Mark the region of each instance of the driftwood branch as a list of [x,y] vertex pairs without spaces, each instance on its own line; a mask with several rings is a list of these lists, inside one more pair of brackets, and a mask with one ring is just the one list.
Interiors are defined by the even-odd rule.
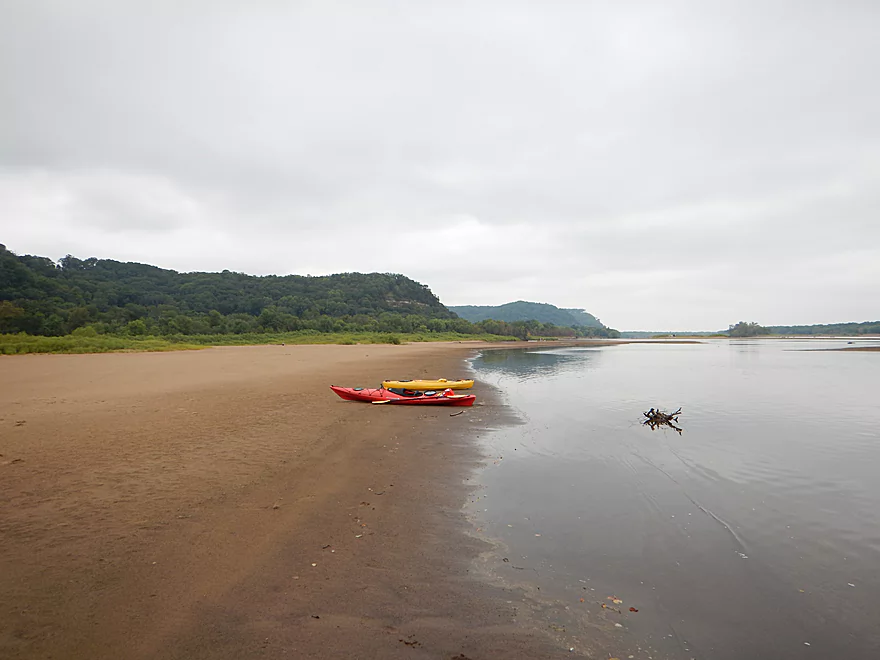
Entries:
[[678,422],[678,417],[681,413],[681,408],[672,413],[668,413],[652,407],[649,411],[643,413],[645,419],[642,424],[649,426],[653,430],[662,427],[669,427],[681,434],[683,430],[676,425]]

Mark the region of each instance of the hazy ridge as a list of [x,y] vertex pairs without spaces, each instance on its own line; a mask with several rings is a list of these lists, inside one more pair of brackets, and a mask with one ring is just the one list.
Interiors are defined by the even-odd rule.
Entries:
[[522,301],[518,301],[496,306],[481,306],[477,305],[459,306],[449,306],[448,308],[462,318],[472,322],[477,322],[490,319],[511,322],[532,320],[564,326],[577,326],[602,328],[606,327],[594,316],[583,309],[573,308],[559,308],[551,304]]

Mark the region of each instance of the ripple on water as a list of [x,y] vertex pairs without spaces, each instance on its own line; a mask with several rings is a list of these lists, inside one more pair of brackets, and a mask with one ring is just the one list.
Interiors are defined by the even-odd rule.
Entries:
[[[879,363],[843,353],[787,351],[784,344],[758,341],[744,345],[607,347],[590,351],[541,351],[540,355],[504,350],[487,364],[474,360],[478,380],[500,383],[510,404],[523,413],[524,426],[500,430],[485,440],[505,460],[490,464],[482,479],[489,505],[478,515],[486,533],[502,540],[511,561],[497,565],[543,598],[542,613],[560,618],[590,607],[586,620],[610,625],[613,638],[641,658],[638,648],[651,646],[656,657],[684,658],[801,657],[806,640],[815,652],[853,658],[869,657],[880,643],[874,608],[880,597],[880,435],[880,412],[871,394]],[[673,408],[683,406],[682,436],[642,428],[641,412],[651,406]],[[611,594],[640,610],[622,617],[598,606]],[[609,615],[626,627],[621,634]]]

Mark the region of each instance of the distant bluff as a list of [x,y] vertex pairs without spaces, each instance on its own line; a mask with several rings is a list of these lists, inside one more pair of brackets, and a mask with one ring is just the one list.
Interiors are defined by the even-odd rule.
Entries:
[[559,308],[551,304],[522,301],[516,301],[497,306],[448,306],[448,309],[455,313],[460,317],[473,323],[489,319],[508,322],[536,320],[545,323],[551,323],[558,326],[575,326],[605,328],[599,319],[582,309],[572,308]]

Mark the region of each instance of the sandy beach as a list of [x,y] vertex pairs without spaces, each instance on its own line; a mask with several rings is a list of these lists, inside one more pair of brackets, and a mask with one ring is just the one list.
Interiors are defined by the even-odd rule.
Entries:
[[385,377],[461,376],[472,346],[423,344],[403,346],[277,346],[218,348],[192,352],[8,357],[0,360],[0,656],[12,658],[527,658],[566,655],[525,624],[513,598],[470,577],[470,562],[488,545],[469,536],[461,507],[468,487],[463,482],[480,458],[469,436],[504,412],[490,399],[454,418],[447,409],[372,406],[339,400],[326,387],[331,384],[374,386]]

